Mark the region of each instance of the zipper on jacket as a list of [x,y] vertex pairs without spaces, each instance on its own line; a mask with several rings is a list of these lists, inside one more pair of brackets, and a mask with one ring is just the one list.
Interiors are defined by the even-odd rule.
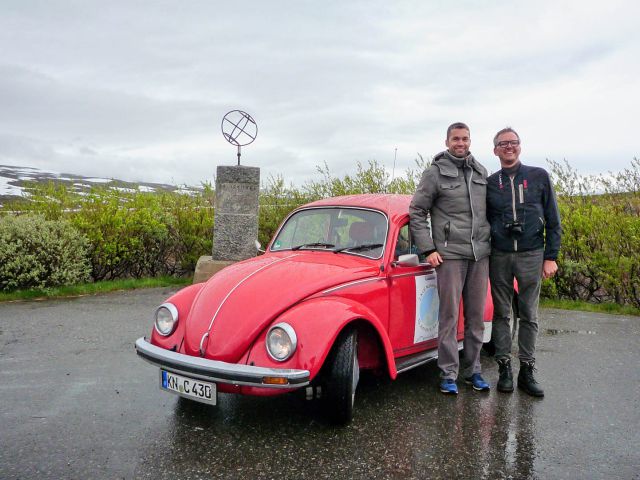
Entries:
[[[466,165],[470,170],[470,176],[467,183],[470,205],[472,216],[472,221],[471,236],[470,243],[471,241],[472,252],[475,260],[478,260],[475,250],[473,239],[474,235],[474,220],[475,216],[474,212],[472,196],[471,189],[473,174],[473,168],[469,165],[467,160]],[[463,174],[464,176],[464,169]]]
[[448,221],[444,226],[444,233],[445,237],[444,246],[446,248],[448,244],[448,240],[450,232],[450,221]]
[[[517,222],[516,207],[516,197],[514,181],[515,179],[515,174],[514,176],[510,176],[511,190],[512,196],[511,198],[512,202],[512,206],[513,222]],[[514,237],[513,241],[514,243],[514,251],[518,251],[517,239]]]

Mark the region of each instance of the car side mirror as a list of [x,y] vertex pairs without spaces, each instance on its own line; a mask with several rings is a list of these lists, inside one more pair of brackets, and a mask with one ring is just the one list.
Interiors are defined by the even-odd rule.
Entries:
[[399,266],[410,267],[419,265],[419,258],[417,254],[405,254],[399,256],[397,261],[393,262],[395,266]]
[[255,246],[258,253],[265,253],[265,249],[263,249],[260,242],[256,239],[255,242]]

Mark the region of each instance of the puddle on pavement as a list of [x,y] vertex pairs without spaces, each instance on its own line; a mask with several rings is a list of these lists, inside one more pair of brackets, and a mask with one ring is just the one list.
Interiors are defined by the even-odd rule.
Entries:
[[546,329],[546,333],[550,335],[572,334],[589,335],[597,335],[597,331],[579,330],[556,329]]

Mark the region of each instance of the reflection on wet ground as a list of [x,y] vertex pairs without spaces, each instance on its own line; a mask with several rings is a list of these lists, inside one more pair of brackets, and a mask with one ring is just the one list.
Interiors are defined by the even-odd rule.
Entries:
[[545,333],[549,335],[571,334],[590,335],[597,335],[597,331],[581,330],[574,330],[552,329],[546,329]]
[[358,391],[355,420],[349,426],[338,428],[327,423],[319,407],[292,395],[274,398],[254,398],[220,395],[217,408],[180,399],[176,401],[174,415],[167,429],[154,433],[156,440],[140,465],[136,476],[196,478],[203,474],[217,478],[427,478],[533,478],[537,451],[535,429],[531,421],[539,401],[522,395],[508,396],[475,392],[462,384],[458,397],[443,396],[436,389],[438,375],[434,365],[409,372],[394,382],[363,375]]
[[[479,393],[462,384],[458,397],[444,396],[437,391],[438,375],[435,365],[417,368],[392,381],[363,375],[357,390],[355,421],[343,428],[329,424],[318,407],[294,395],[266,398],[220,395],[217,408],[183,401],[158,389],[158,370],[136,357],[131,342],[148,331],[148,315],[168,293],[162,289],[56,301],[0,305],[0,479],[101,479],[174,478],[272,479],[402,479],[447,478],[474,479],[639,478],[640,412],[636,402],[640,396],[640,322],[638,318],[555,310],[542,310],[536,365],[546,396],[542,399],[531,398],[517,390],[513,394]],[[482,357],[484,376],[494,387],[498,378],[494,360]],[[514,359],[514,375],[519,364]]]

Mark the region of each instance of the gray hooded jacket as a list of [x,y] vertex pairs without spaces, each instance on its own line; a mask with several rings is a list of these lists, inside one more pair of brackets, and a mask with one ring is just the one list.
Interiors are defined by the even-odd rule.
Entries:
[[[436,155],[431,166],[425,170],[410,205],[410,227],[413,240],[420,252],[431,252],[435,250],[445,259],[463,259],[480,260],[490,254],[490,227],[486,215],[487,170],[470,154],[465,158],[458,158],[445,151]],[[429,213],[432,220],[429,224]]]

